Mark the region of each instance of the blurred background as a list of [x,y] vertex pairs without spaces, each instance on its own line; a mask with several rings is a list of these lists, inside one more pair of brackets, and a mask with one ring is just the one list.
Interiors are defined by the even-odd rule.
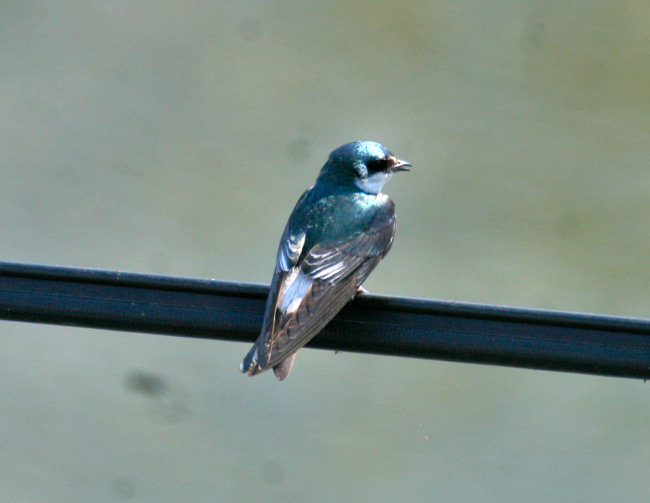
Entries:
[[[554,2],[511,1],[193,2],[172,1],[54,2],[4,1],[0,10],[0,260],[93,267],[269,283],[278,240],[295,200],[313,181],[332,148],[356,139],[375,139],[415,165],[412,173],[394,178],[385,189],[397,204],[398,232],[392,251],[365,284],[376,293],[650,318],[650,4],[646,0]],[[648,385],[640,381],[303,349],[288,380],[280,384],[269,373],[250,380],[236,370],[249,345],[4,322],[0,324],[0,498],[19,502],[206,501],[327,502],[338,501],[550,502],[646,501],[650,490],[650,402]]]

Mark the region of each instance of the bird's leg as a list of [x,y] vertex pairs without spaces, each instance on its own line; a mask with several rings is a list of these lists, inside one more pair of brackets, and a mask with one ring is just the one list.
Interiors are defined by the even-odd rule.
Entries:
[[[356,292],[355,297],[361,294],[366,294],[370,292],[362,286],[358,286]],[[339,352],[340,351],[336,350],[335,349],[334,354],[338,354]]]
[[369,291],[363,287],[361,286],[360,286],[357,288],[356,295],[365,294],[369,293]]

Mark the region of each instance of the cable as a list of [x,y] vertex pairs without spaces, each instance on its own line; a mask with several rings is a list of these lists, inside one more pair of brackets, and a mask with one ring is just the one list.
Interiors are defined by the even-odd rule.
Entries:
[[[398,298],[363,294],[350,303],[308,346],[324,349],[437,359],[625,377],[650,378],[650,320],[406,298]],[[257,285],[201,279],[55,266],[0,262],[0,319],[151,333],[251,343],[257,336],[261,326],[268,287]]]

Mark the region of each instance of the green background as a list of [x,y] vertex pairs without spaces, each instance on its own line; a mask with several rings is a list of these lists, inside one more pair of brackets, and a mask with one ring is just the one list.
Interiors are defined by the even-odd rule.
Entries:
[[[311,184],[332,148],[356,139],[375,139],[415,165],[412,173],[394,178],[384,189],[397,202],[398,230],[393,250],[365,284],[374,293],[643,317],[650,317],[650,5],[647,1],[353,2],[284,1],[224,3],[143,0],[106,2],[4,1],[0,9],[0,259],[269,283],[279,236],[298,195]],[[250,380],[236,370],[249,345],[3,322],[0,327],[0,498],[18,502],[205,501],[327,502],[336,501],[555,502],[646,501],[650,490],[650,410],[647,384],[640,381],[302,349],[290,378],[279,384],[269,373]]]

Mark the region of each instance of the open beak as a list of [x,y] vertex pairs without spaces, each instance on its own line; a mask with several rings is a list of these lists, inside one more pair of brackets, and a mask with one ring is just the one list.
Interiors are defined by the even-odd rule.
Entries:
[[413,166],[409,162],[402,160],[397,159],[395,163],[389,168],[391,172],[404,171],[411,171],[410,167]]

